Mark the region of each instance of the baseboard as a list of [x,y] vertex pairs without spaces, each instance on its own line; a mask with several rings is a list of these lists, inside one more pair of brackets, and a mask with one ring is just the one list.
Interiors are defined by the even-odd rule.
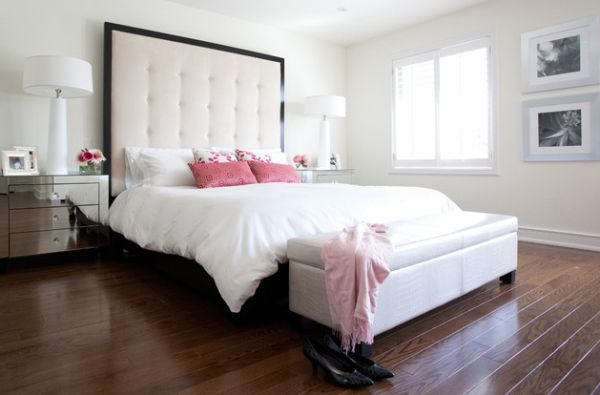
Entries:
[[519,227],[518,236],[519,241],[529,242],[556,246],[596,251],[600,252],[600,235],[583,234],[527,227]]

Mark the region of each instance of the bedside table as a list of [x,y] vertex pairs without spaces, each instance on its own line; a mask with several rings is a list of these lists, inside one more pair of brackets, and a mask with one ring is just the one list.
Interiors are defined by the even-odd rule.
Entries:
[[108,217],[108,175],[86,175],[72,174],[66,175],[15,176],[0,176],[0,259],[12,258],[67,251],[102,247],[108,245],[108,227],[104,226]]
[[354,169],[324,169],[302,168],[298,168],[297,171],[303,183],[339,183],[352,184],[352,176],[355,171]]

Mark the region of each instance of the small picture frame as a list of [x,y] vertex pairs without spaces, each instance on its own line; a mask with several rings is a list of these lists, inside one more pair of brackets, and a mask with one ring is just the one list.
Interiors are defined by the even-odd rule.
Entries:
[[23,151],[9,150],[11,151],[2,151],[2,163],[3,175],[28,175],[32,174],[28,171],[28,156],[27,152]]
[[15,151],[21,151],[26,152],[28,157],[27,166],[28,171],[30,175],[38,175],[39,173],[37,154],[37,146],[14,146],[13,149]]
[[521,34],[522,88],[524,93],[536,92],[596,84],[600,83],[600,17],[590,17],[547,28]]
[[527,101],[523,103],[524,161],[567,161],[600,160],[600,94],[595,93]]
[[331,169],[335,169],[338,170],[342,169],[341,162],[341,158],[339,153],[332,153],[330,157],[330,163]]
[[332,153],[330,156],[330,168],[333,169],[338,169],[337,159],[335,155],[335,154]]

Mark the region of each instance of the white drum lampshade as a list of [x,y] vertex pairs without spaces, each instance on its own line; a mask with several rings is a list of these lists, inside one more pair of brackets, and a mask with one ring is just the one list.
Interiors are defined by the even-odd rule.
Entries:
[[27,58],[24,65],[23,78],[23,90],[28,94],[51,97],[50,121],[48,139],[46,167],[46,174],[68,174],[66,107],[64,99],[93,95],[92,70],[90,63],[80,59],[64,56],[42,55]]
[[305,99],[305,114],[315,116],[321,117],[319,140],[319,150],[317,166],[320,169],[330,169],[330,157],[331,153],[330,142],[329,118],[343,118],[346,114],[346,104],[345,97],[332,95],[318,95],[316,96],[310,96]]

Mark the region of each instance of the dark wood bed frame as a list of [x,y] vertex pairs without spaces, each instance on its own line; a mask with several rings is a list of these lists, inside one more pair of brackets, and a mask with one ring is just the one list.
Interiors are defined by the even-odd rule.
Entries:
[[[119,31],[192,45],[264,59],[280,63],[281,98],[280,103],[280,147],[284,150],[284,70],[285,62],[283,58],[247,50],[199,40],[127,26],[105,22],[104,27],[104,55],[103,142],[104,152],[106,157],[105,174],[111,175],[111,152],[112,130],[111,126],[112,64],[112,31]],[[126,239],[121,235],[111,230],[110,235],[111,254],[119,256],[125,251],[134,254],[140,259],[173,278],[177,281],[193,288],[205,296],[216,300],[228,313],[229,311],[219,294],[214,281],[197,262],[177,256],[145,250],[136,244]],[[287,309],[288,285],[288,264],[280,264],[277,272],[272,276],[262,281],[254,296],[247,301],[239,314],[231,313],[232,317],[245,319],[250,317],[254,318],[266,314],[271,314],[274,310]],[[109,182],[109,195],[112,203],[113,199]]]

